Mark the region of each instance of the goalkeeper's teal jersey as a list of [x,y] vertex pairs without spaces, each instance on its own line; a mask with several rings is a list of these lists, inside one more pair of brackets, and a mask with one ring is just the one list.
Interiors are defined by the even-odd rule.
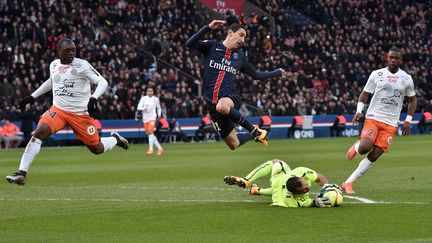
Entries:
[[308,193],[300,195],[294,195],[286,189],[286,181],[290,178],[295,176],[303,178],[309,186],[317,180],[317,174],[314,170],[304,167],[298,167],[290,171],[285,171],[285,174],[281,169],[281,172],[273,175],[271,179],[272,193],[272,205],[286,207],[310,207],[313,201],[310,197]]

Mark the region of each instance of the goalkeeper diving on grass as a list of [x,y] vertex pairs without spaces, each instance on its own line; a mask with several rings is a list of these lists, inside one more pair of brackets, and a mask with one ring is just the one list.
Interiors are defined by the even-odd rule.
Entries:
[[[324,176],[311,169],[304,167],[298,167],[292,170],[284,161],[277,159],[272,159],[260,165],[253,170],[245,177],[229,176],[225,176],[224,179],[225,183],[229,185],[237,185],[244,188],[250,187],[249,194],[254,195],[263,195],[272,197],[272,206],[291,207],[327,207],[338,206],[335,202],[334,198],[329,198],[325,193],[331,188],[336,190],[338,194],[342,197],[342,189],[335,184],[328,184],[328,179]],[[261,188],[255,184],[250,184],[257,180],[270,175],[270,181],[271,187],[267,188]],[[314,199],[310,198],[309,192],[313,182],[317,183],[321,188],[320,193]]]

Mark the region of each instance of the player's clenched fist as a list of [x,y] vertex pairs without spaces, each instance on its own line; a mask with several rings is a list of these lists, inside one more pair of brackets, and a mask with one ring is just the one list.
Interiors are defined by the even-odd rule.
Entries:
[[281,71],[281,77],[284,79],[288,77],[288,72],[284,70],[286,69],[281,68],[278,69]]
[[21,99],[20,101],[19,108],[23,111],[25,110],[25,106],[30,103],[30,104],[34,102],[35,100],[36,99],[32,96],[31,95],[27,96]]
[[93,97],[90,97],[87,108],[88,108],[88,112],[91,118],[92,116],[94,119],[97,112],[97,99]]
[[410,123],[405,121],[403,125],[403,130],[402,132],[403,136],[408,136],[410,133]]
[[227,22],[223,20],[214,20],[209,24],[209,28],[211,29],[215,29],[219,28],[219,27],[224,25]]

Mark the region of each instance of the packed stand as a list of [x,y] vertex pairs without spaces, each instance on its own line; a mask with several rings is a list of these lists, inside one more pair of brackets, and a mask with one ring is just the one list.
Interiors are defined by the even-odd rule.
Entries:
[[[66,35],[77,43],[77,56],[87,60],[109,81],[110,89],[99,101],[100,119],[130,119],[134,117],[136,106],[146,87],[153,86],[160,97],[163,113],[170,117],[199,117],[205,115],[204,101],[198,95],[198,85],[194,79],[183,75],[169,67],[156,67],[149,53],[190,75],[201,79],[203,67],[200,54],[185,47],[186,40],[210,20],[210,16],[202,16],[193,1],[157,1],[143,0],[130,3],[115,0],[105,1],[14,1],[0,2],[0,43],[0,113],[14,121],[20,118],[17,108],[20,97],[30,93],[49,77],[48,64],[56,58],[56,42]],[[243,113],[253,115],[256,111],[252,107],[269,111],[274,115],[353,113],[355,109],[355,102],[371,71],[384,66],[386,61],[385,52],[392,46],[401,47],[405,53],[405,70],[413,75],[419,98],[419,109],[432,106],[432,7],[409,1],[396,5],[388,1],[348,1],[345,5],[338,1],[270,1],[254,0],[256,4],[276,18],[275,35],[270,35],[268,19],[256,15],[240,16],[239,21],[247,26],[248,32],[246,51],[252,64],[259,70],[271,70],[281,67],[289,70],[289,77],[285,80],[280,79],[257,81],[243,74],[239,74],[238,89],[244,101],[251,106],[242,106]],[[291,22],[288,9],[295,9],[318,24],[300,27]],[[31,108],[37,115],[49,108],[51,98],[39,98]],[[226,29],[208,33],[207,38],[223,40]]]

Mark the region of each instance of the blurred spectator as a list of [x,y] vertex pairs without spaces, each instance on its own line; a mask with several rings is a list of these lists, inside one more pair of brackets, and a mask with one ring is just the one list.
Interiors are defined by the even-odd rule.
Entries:
[[190,142],[191,139],[182,131],[180,124],[175,117],[174,119],[173,117],[171,124],[171,133],[176,136],[176,141]]
[[342,132],[345,131],[346,125],[346,118],[340,113],[339,112],[333,124],[330,128],[330,136],[332,137],[336,136],[337,137],[341,136]]
[[204,141],[208,140],[210,136],[215,135],[217,134],[213,127],[210,116],[207,112],[206,116],[202,117],[202,118],[199,125],[197,131],[196,129],[195,134],[194,141]]
[[[79,1],[60,0],[52,1],[0,1],[0,113],[8,116],[13,120],[19,119],[17,106],[20,98],[34,90],[49,77],[49,60],[55,59],[57,41],[66,35],[77,43],[77,56],[88,60],[108,80],[110,87],[99,103],[101,119],[133,119],[136,104],[147,86],[154,86],[160,93],[161,106],[168,117],[201,117],[204,104],[202,98],[197,95],[199,87],[197,80],[202,80],[204,66],[197,52],[184,47],[185,40],[211,19],[209,15],[203,15],[195,1]],[[277,0],[271,1],[251,0],[275,19],[275,33],[268,38],[268,16],[259,16],[254,12],[248,16],[240,15],[239,23],[248,23],[245,51],[251,63],[262,71],[282,67],[292,74],[288,79],[260,82],[240,73],[237,84],[243,101],[253,106],[271,111],[273,116],[292,115],[297,111],[304,115],[317,115],[355,112],[356,100],[371,71],[385,66],[386,53],[391,46],[400,47],[404,53],[404,70],[411,74],[416,84],[419,111],[427,107],[432,99],[432,7],[423,1],[402,1],[397,4],[383,4],[379,1],[293,1]],[[36,112],[46,109],[52,104],[48,95],[33,106]],[[209,33],[206,38],[219,40],[226,30],[221,29]],[[290,11],[299,11],[311,21],[296,21]],[[152,54],[161,62],[155,63]]]
[[239,110],[240,114],[241,114],[245,117],[251,116],[251,112],[250,111],[247,107],[245,103],[242,103]]
[[423,110],[422,112],[422,116],[420,120],[419,121],[418,125],[419,131],[422,134],[428,134],[430,131],[431,126],[432,128],[432,113],[427,110]]
[[303,127],[304,120],[303,119],[299,112],[293,118],[291,126],[288,130],[288,138],[294,138],[294,135],[295,131],[302,131]]
[[160,117],[156,122],[156,130],[155,134],[160,142],[162,143],[167,141],[167,139],[170,135],[171,132],[170,125],[168,121],[165,117]]
[[7,149],[11,147],[13,148],[17,148],[20,144],[23,139],[23,137],[18,134],[20,131],[19,127],[13,123],[10,122],[8,117],[4,117],[2,121],[3,122],[2,133],[2,140],[5,144],[5,148]]
[[267,131],[270,131],[271,129],[272,120],[271,119],[268,113],[269,112],[262,112],[262,116],[261,114],[260,119],[258,126],[260,126],[258,127]]

